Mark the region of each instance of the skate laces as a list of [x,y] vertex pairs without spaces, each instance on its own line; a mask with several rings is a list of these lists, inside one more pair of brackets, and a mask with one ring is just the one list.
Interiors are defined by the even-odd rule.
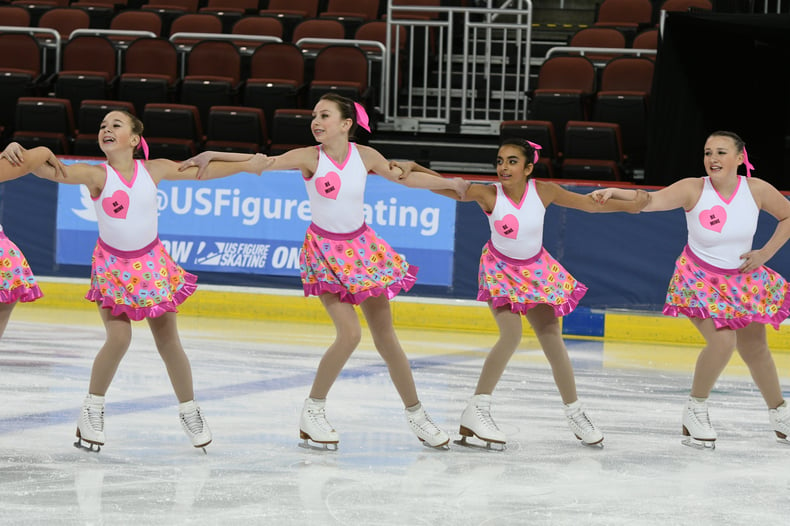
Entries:
[[198,407],[194,409],[180,414],[182,422],[186,427],[190,433],[196,435],[202,433],[203,429],[203,420]]
[[595,427],[582,408],[577,408],[567,414],[568,419],[576,426],[584,432],[590,432],[595,430]]
[[709,428],[712,428],[708,410],[706,404],[702,403],[692,403],[688,406],[693,417],[702,425]]
[[94,431],[103,431],[103,418],[104,412],[103,407],[96,405],[86,405],[83,412],[83,418]]
[[334,430],[326,417],[325,408],[321,407],[322,408],[308,408],[306,412],[308,416],[311,423],[323,431],[330,432],[334,431]]
[[431,435],[436,435],[441,433],[441,430],[432,421],[425,411],[422,408],[413,413],[409,411],[408,419],[410,424],[415,428],[419,429],[419,430]]
[[487,406],[481,406],[475,405],[475,412],[478,419],[481,423],[490,430],[500,431],[493,419],[490,412],[490,408]]

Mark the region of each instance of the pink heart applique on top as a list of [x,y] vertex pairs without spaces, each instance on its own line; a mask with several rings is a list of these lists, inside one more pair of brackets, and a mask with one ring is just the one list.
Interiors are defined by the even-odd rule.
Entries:
[[505,215],[502,220],[498,220],[494,222],[495,229],[498,233],[507,238],[516,239],[518,234],[519,226],[518,220],[513,214]]
[[721,206],[717,205],[708,210],[704,210],[700,212],[699,219],[702,226],[707,229],[720,233],[727,219],[727,214],[725,209]]
[[317,191],[323,196],[333,200],[337,198],[341,185],[341,180],[337,172],[331,171],[324,176],[317,178],[315,182]]
[[111,217],[125,219],[127,215],[129,204],[129,197],[127,193],[122,190],[118,190],[113,193],[111,197],[102,200],[102,207],[105,213]]

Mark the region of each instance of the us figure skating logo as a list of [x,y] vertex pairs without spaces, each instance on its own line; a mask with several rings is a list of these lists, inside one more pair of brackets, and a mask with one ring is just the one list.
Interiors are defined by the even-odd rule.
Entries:
[[225,269],[229,268],[244,269],[265,269],[271,245],[267,244],[238,242],[210,241],[212,242],[200,241],[194,261],[195,265],[220,267]]

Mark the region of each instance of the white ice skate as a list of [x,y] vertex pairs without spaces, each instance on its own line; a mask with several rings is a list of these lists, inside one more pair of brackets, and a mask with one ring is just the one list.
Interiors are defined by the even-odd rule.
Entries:
[[325,407],[326,401],[309,398],[306,398],[300,418],[300,438],[304,441],[298,446],[310,449],[317,449],[335,451],[337,450],[339,441],[339,435],[333,428],[326,418]]
[[682,423],[682,434],[688,438],[682,440],[682,444],[700,449],[711,450],[715,449],[715,442],[718,436],[712,426],[709,416],[707,403],[707,399],[700,401],[690,397],[689,398],[684,408]]
[[81,411],[76,432],[77,440],[73,445],[79,449],[83,449],[93,452],[100,452],[101,446],[105,444],[104,423],[104,396],[100,396],[88,394],[84,400]]
[[604,438],[601,432],[595,426],[585,412],[580,401],[576,400],[575,402],[565,405],[564,410],[569,426],[576,437],[585,445],[603,447],[603,442]]
[[422,405],[420,403],[410,408],[405,408],[405,413],[410,427],[420,441],[427,446],[440,449],[449,449],[449,435],[435,425],[427,414]]
[[202,448],[204,453],[206,453],[205,446],[212,442],[212,434],[201,412],[200,408],[194,400],[179,404],[179,419],[184,430],[195,448]]
[[784,402],[775,409],[769,409],[769,420],[775,432],[777,441],[790,446],[790,408],[788,408],[787,402]]
[[[459,445],[489,449],[499,451],[504,451],[506,442],[506,436],[497,426],[490,413],[491,395],[485,394],[478,394],[471,398],[461,416],[460,431],[461,439],[453,442]],[[469,437],[474,437],[486,443],[483,447],[475,443],[466,441]]]

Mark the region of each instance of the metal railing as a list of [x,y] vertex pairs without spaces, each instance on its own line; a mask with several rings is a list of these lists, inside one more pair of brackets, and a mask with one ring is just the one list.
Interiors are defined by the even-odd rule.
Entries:
[[[385,55],[384,65],[389,81],[382,83],[383,98],[380,109],[383,119],[378,128],[406,131],[445,131],[450,127],[460,131],[479,130],[485,133],[497,133],[500,120],[526,118],[526,93],[528,89],[532,22],[532,0],[510,0],[497,7],[452,7],[395,5],[389,0],[387,7],[387,25],[386,48],[391,51]],[[407,41],[402,46],[399,40],[401,28],[406,29]],[[407,16],[426,13],[419,19]],[[437,18],[428,18],[435,13],[439,14]]]

